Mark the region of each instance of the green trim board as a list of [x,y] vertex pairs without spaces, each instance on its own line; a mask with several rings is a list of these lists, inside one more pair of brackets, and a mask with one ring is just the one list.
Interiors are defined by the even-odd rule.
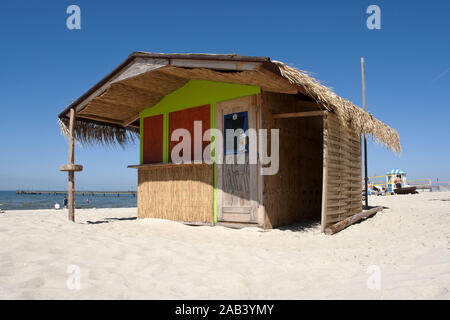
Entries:
[[[144,144],[143,137],[143,119],[150,116],[159,115],[163,115],[164,130],[163,133],[163,162],[167,163],[169,158],[169,113],[172,112],[209,104],[210,106],[210,127],[215,129],[216,113],[216,103],[223,101],[230,100],[252,95],[258,94],[262,91],[259,87],[246,85],[200,80],[189,80],[184,86],[162,98],[156,105],[145,109],[139,113],[140,119],[140,164],[143,164],[143,148]],[[217,222],[217,198],[216,189],[217,185],[216,174],[216,166],[215,162],[213,166],[214,174],[214,222]],[[212,146],[214,149],[214,140],[212,139]]]
[[[214,223],[217,223],[217,184],[216,163],[214,160],[213,165],[213,210],[214,218],[213,216]],[[211,128],[216,128],[216,103],[214,102],[215,103],[211,103],[210,116],[211,116],[210,125]],[[211,153],[211,157],[215,157],[215,138],[213,135],[211,138],[211,146],[212,150]]]

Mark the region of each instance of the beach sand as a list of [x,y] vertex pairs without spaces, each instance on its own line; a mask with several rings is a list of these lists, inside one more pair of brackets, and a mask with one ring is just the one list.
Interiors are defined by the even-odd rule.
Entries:
[[[425,192],[417,195],[370,197],[370,205],[381,205],[387,208],[373,217],[332,236],[321,234],[319,224],[303,225],[285,229],[263,230],[258,228],[232,229],[222,227],[190,226],[175,222],[155,219],[136,219],[136,209],[94,209],[76,210],[76,224],[67,221],[67,210],[8,211],[0,214],[0,299],[317,299],[450,299],[450,192]],[[81,286],[78,290],[75,285],[78,278]],[[78,269],[81,277],[76,277]]]

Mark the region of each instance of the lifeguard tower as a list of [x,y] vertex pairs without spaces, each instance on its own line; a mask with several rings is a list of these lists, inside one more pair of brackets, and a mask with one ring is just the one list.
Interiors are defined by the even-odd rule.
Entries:
[[395,186],[394,181],[397,175],[400,175],[400,177],[402,181],[402,186],[406,186],[406,172],[403,171],[403,170],[396,168],[395,168],[390,171],[386,173],[386,182],[387,192],[390,193],[394,193]]

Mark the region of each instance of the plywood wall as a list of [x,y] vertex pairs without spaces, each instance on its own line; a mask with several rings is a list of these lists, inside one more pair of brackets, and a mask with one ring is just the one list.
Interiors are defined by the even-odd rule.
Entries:
[[[177,141],[179,140],[172,141],[172,136],[173,132],[177,129],[185,129],[189,131],[191,138],[191,160],[199,161],[203,161],[203,151],[205,147],[209,144],[209,141],[203,141],[200,157],[201,158],[195,159],[195,150],[194,146],[196,138],[203,139],[204,132],[210,129],[210,104],[202,106],[171,112],[169,114],[169,132],[168,136],[169,142],[169,162],[172,161],[171,157],[171,153],[174,146],[181,142]],[[195,137],[194,127],[195,121],[201,121],[202,126],[201,137]]]
[[323,205],[322,226],[323,231],[327,227],[350,216],[362,211],[362,187],[361,183],[362,175],[361,140],[361,136],[355,132],[342,125],[334,114],[329,114],[325,117],[324,124],[325,128],[324,133],[324,164],[325,168],[324,173],[326,182],[324,190],[325,196]]
[[138,218],[156,218],[195,223],[211,223],[213,218],[213,165],[201,164],[193,165],[176,165],[152,168],[143,168],[138,170]]
[[155,115],[157,116],[148,117],[144,119],[143,138],[143,163],[146,164],[154,163],[158,163],[163,161],[163,115]]
[[280,145],[279,149],[280,167],[278,174],[264,177],[265,228],[272,228],[292,224],[307,219],[320,218],[321,214],[322,193],[323,149],[323,117],[316,117],[281,119],[272,119],[270,114],[318,110],[300,106],[297,98],[291,95],[263,92],[263,116],[265,128],[280,128]]

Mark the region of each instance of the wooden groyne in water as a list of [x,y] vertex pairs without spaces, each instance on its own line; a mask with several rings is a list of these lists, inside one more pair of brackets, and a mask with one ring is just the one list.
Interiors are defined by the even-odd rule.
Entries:
[[[134,197],[136,197],[137,191],[75,191],[75,195],[76,194],[84,196],[94,196],[98,195],[109,196],[116,196],[118,197],[122,195],[130,195]],[[17,193],[15,194],[33,195],[39,195],[43,194],[50,195],[67,195],[67,191],[63,191],[41,190],[19,190],[15,192]]]

